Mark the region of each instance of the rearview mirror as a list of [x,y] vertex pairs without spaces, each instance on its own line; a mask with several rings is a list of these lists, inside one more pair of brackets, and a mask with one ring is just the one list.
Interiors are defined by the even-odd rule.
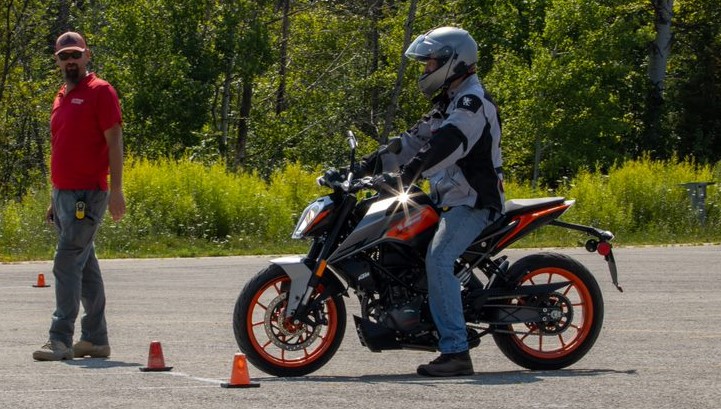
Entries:
[[347,138],[349,145],[352,150],[356,150],[357,146],[357,140],[352,131],[348,130],[347,133]]

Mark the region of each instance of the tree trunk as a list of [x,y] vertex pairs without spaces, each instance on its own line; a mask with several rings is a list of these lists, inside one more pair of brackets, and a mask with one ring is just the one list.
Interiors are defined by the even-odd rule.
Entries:
[[279,62],[279,84],[276,97],[276,104],[275,111],[277,116],[287,109],[286,92],[286,73],[288,61],[288,51],[287,53],[290,24],[290,17],[289,19],[291,0],[281,0],[283,9],[282,24]]
[[535,148],[533,169],[532,184],[532,188],[535,190],[538,185],[538,181],[540,173],[540,165],[542,154],[542,141],[540,135],[536,135],[535,144]]
[[222,99],[221,106],[220,135],[218,143],[219,154],[224,158],[226,158],[228,142],[228,132],[229,132],[231,87],[232,83],[232,75],[234,68],[234,64],[235,56],[228,57],[225,73],[225,77],[223,83]]
[[246,155],[246,147],[249,127],[248,124],[252,105],[253,83],[252,78],[247,78],[243,80],[240,107],[240,115],[238,129],[238,137],[236,142],[236,146],[234,160],[234,169],[238,169],[245,163]]
[[37,120],[35,120],[32,125],[33,129],[33,136],[35,140],[35,166],[40,169],[41,174],[44,180],[48,179],[49,174],[45,160],[45,146],[46,142],[50,139],[45,137],[44,132],[42,132]]
[[[380,58],[379,33],[378,22],[380,18],[382,0],[369,0],[369,10],[371,22],[371,30],[369,34],[369,40],[371,52],[371,63],[369,71],[369,75],[372,75],[378,71]],[[376,117],[379,113],[379,91],[377,86],[373,86],[371,89],[370,102],[371,103],[369,119],[371,127],[375,132],[370,136],[377,138],[378,136],[378,132],[376,124]]]
[[383,131],[380,136],[380,143],[386,143],[392,128],[395,115],[397,108],[398,100],[401,90],[406,66],[408,61],[404,54],[405,51],[410,44],[411,40],[417,5],[417,0],[411,0],[407,17],[404,27],[405,27],[404,43],[401,53],[401,59],[390,103],[387,108]]
[[21,4],[14,5],[12,0],[0,8],[0,49],[2,56],[3,65],[0,74],[0,101],[3,100],[7,81],[10,75],[10,72],[17,63],[20,58],[20,53],[23,53],[29,45],[22,42],[23,38],[28,30],[33,31],[27,26],[28,22],[24,18],[29,10],[29,5],[27,1],[20,2]]
[[661,123],[664,100],[665,78],[668,59],[670,55],[672,40],[671,26],[673,14],[673,0],[651,0],[655,14],[656,39],[650,44],[650,51],[648,73],[650,82],[650,86],[647,98],[647,129],[643,149],[647,150],[655,157],[663,156],[666,152],[661,133]]
[[0,43],[0,51],[2,51],[3,57],[3,63],[2,72],[0,72],[0,101],[4,100],[3,99],[5,84],[11,68],[11,52],[14,48],[12,32],[14,32],[13,27],[10,26],[11,22],[11,17],[10,17],[12,2],[11,0],[3,11],[2,9],[2,22],[4,26],[0,32],[3,38],[1,39],[2,43]]
[[70,16],[71,0],[57,0],[56,5],[57,15],[55,16],[55,20],[50,33],[51,38],[49,40],[50,44],[54,46],[56,38],[61,34],[71,29],[70,22]]

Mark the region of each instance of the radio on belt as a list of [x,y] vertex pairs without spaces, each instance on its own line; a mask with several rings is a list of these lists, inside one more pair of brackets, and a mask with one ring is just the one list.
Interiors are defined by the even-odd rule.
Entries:
[[84,219],[85,215],[85,206],[86,206],[85,202],[81,201],[77,201],[75,205],[75,215],[76,219],[80,220]]

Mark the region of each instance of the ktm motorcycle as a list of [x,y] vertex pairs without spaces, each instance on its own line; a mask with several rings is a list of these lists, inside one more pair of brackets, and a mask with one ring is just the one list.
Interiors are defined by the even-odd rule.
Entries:
[[[374,177],[354,178],[350,170],[343,178],[331,172],[318,179],[319,184],[331,188],[333,193],[319,198],[307,206],[292,234],[293,239],[310,238],[312,242],[306,256],[278,258],[248,281],[237,298],[233,318],[234,334],[240,349],[255,367],[269,374],[281,377],[303,376],[319,369],[333,357],[343,340],[347,322],[345,300],[351,291],[359,300],[360,314],[353,317],[361,344],[374,352],[402,349],[436,351],[438,337],[429,308],[424,255],[439,220],[439,210],[418,186],[387,188]],[[561,196],[533,199],[516,199],[505,202],[505,215],[481,232],[473,243],[455,262],[455,272],[460,284],[470,348],[478,346],[483,336],[490,335],[506,357],[522,367],[533,370],[556,370],[572,365],[590,351],[600,333],[604,316],[604,305],[601,291],[591,272],[581,263],[566,255],[550,252],[528,255],[511,264],[505,255],[498,254],[518,240],[543,226],[550,225],[580,231],[592,237],[584,245],[589,252],[597,252],[607,260],[613,283],[619,291],[616,265],[610,242],[614,236],[611,232],[558,220],[575,202]],[[354,169],[357,141],[349,131],[350,169]]]

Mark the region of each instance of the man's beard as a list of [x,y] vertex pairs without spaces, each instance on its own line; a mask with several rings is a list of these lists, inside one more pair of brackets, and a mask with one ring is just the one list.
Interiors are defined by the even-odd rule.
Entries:
[[74,85],[77,85],[80,79],[80,71],[78,65],[69,65],[65,67],[64,74],[65,81]]

